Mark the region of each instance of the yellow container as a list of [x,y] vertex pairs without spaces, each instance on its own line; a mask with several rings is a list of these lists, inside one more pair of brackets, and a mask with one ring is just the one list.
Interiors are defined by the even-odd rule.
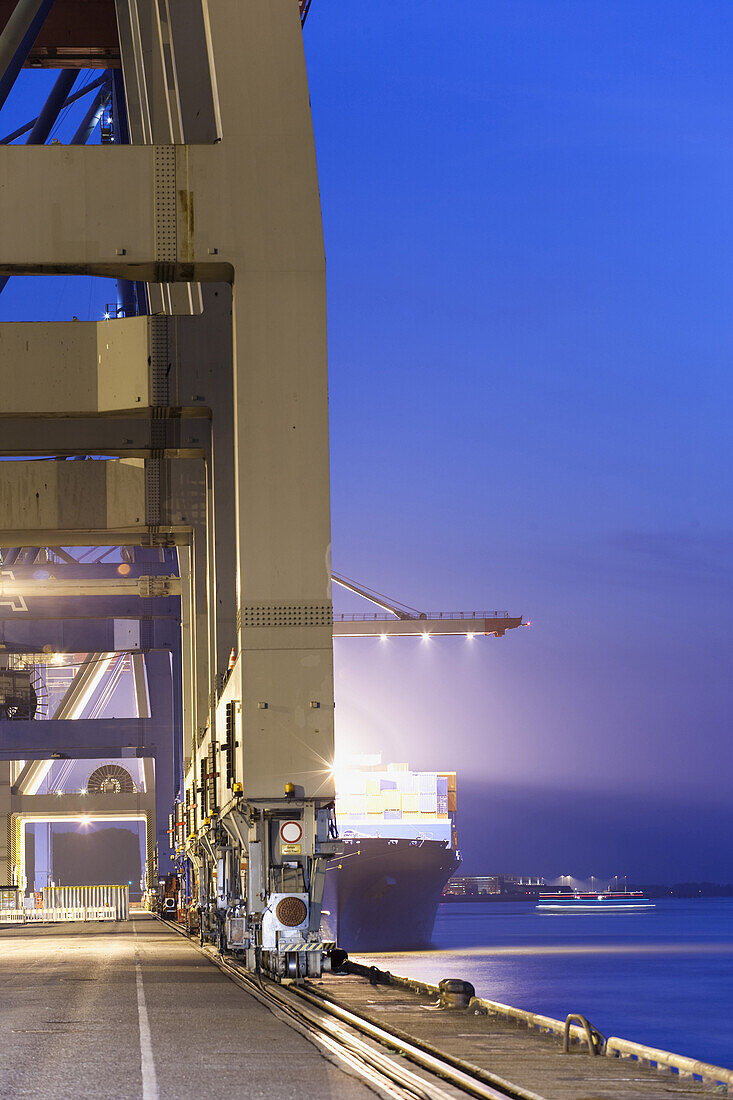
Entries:
[[400,792],[396,790],[384,790],[382,793],[382,799],[383,809],[387,811],[401,810],[401,799]]

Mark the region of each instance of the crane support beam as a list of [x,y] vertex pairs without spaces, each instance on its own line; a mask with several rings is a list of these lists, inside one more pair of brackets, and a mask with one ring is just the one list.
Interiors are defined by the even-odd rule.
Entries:
[[141,598],[150,599],[166,598],[181,595],[181,578],[173,576],[142,576],[131,578],[121,576],[105,578],[68,578],[56,576],[27,579],[8,578],[13,571],[0,570],[0,606],[7,601],[17,602],[19,598],[41,600],[64,598],[76,596],[87,597],[99,596],[113,598],[117,596],[127,597],[136,595]]
[[111,81],[107,79],[89,106],[87,112],[80,123],[70,141],[70,145],[86,145],[90,139],[101,119],[105,106],[110,98],[111,90]]
[[[99,583],[124,579],[128,581],[135,580],[152,573],[160,580],[178,576],[177,565],[173,556],[176,551],[168,551],[162,561],[158,552],[148,552],[147,556],[138,555],[135,560],[121,563],[113,560],[100,560],[99,555],[107,555],[114,547],[100,546],[86,549],[84,558],[73,556],[62,547],[55,545],[47,548],[51,553],[44,562],[43,571],[40,575],[37,562],[29,564],[15,558],[12,562],[7,558],[0,562],[0,574],[8,576],[12,565],[12,579],[30,582],[41,579],[54,579],[64,583],[78,579],[85,580],[94,580]],[[54,560],[58,555],[62,560]]]
[[[119,45],[114,0],[57,0],[45,3],[48,13],[28,46],[22,64],[28,63],[34,67],[49,67],[92,68],[110,65],[119,65]],[[17,0],[0,0],[0,29],[12,19]]]
[[[103,85],[110,85],[110,76],[105,73],[80,89],[76,92],[68,96],[63,105],[64,109],[88,94]],[[23,126],[17,129],[0,140],[0,145],[8,144],[32,130],[40,116],[36,116]],[[72,140],[72,144],[78,143]]]
[[[166,318],[146,316],[95,322],[15,322],[0,324],[0,383],[3,387],[3,415],[48,418],[54,416],[74,417],[116,413],[141,415],[157,406],[161,379],[168,368],[168,322]],[[48,364],[50,356],[55,360],[55,371],[49,377]],[[39,392],[43,392],[42,409],[38,410]],[[114,429],[113,425],[107,425],[108,436]]]
[[133,757],[156,754],[156,742],[160,740],[156,732],[156,723],[151,719],[65,719],[0,721],[0,759],[35,759],[101,757],[116,753]]
[[[180,619],[180,601],[173,596],[168,600],[162,597],[157,599],[152,607],[141,603],[141,597],[136,594],[129,597],[113,596],[108,599],[102,596],[95,597],[93,604],[81,603],[76,596],[63,596],[52,602],[44,600],[37,606],[28,591],[0,605],[0,621],[20,625],[24,623],[65,621],[70,623],[87,621],[98,622],[143,618],[150,621],[176,621]],[[86,647],[76,644],[71,647],[74,652],[96,647]]]
[[60,653],[74,653],[95,651],[132,651],[136,646],[144,653],[156,648],[166,650],[176,659],[180,650],[181,623],[179,615],[163,616],[145,615],[141,617],[139,608],[136,615],[125,618],[92,618],[86,617],[53,619],[37,617],[22,621],[6,617],[0,621],[0,647],[5,647],[8,652],[34,652],[40,647],[47,645],[52,651]]
[[50,767],[49,760],[27,760],[17,777],[11,791],[12,794],[35,794],[39,784],[46,775]]
[[12,0],[12,5],[3,23],[0,38],[0,109],[4,105],[22,67],[25,63],[48,14],[52,7],[54,0]]
[[[8,146],[0,147],[0,219],[4,227],[0,272],[8,274],[85,274],[155,281],[232,281],[237,270],[251,289],[267,275],[265,289],[272,293],[277,285],[294,310],[295,287],[323,278],[323,250],[319,216],[317,229],[307,207],[318,200],[299,191],[297,179],[289,174],[285,151],[269,135],[254,134],[251,158],[240,156],[227,141],[211,146],[192,145]],[[252,173],[255,151],[263,158],[264,173]],[[240,186],[235,202],[227,189],[232,178],[237,176]],[[275,194],[264,194],[263,174],[275,189]],[[150,195],[156,199],[157,215],[151,210]]]
[[[202,496],[203,468],[195,460],[161,463],[153,483],[141,459],[78,462],[17,461],[0,465],[0,513],[3,517],[2,544],[29,547],[55,545],[138,545],[150,543],[158,529],[164,529],[166,541],[184,543],[191,542],[195,515],[193,509]],[[159,501],[161,479],[165,482],[166,492],[163,500]]]
[[374,617],[362,620],[336,619],[333,625],[333,637],[419,637],[426,638],[442,636],[481,636],[488,635],[503,636],[507,630],[514,629],[524,625],[522,617],[510,617],[506,616],[453,618],[449,617],[434,616],[417,619],[401,620]]
[[59,74],[39,115],[27,139],[27,145],[43,145],[47,140],[55,123],[64,106],[78,75],[74,70],[63,70]]
[[31,457],[50,455],[66,457],[104,454],[119,457],[147,457],[154,451],[166,458],[205,458],[205,449],[202,444],[210,431],[208,420],[202,419],[202,410],[191,411],[196,418],[187,417],[185,410],[167,409],[168,415],[156,419],[130,418],[44,418],[42,414],[33,419],[28,416],[0,417],[0,454],[10,457]]
[[101,819],[114,820],[122,820],[145,814],[146,810],[154,814],[155,799],[146,793],[128,794],[119,794],[115,796],[115,809],[111,810],[109,797],[102,795],[62,794],[50,793],[39,795],[29,795],[17,794],[11,795],[11,813],[21,815],[26,821],[36,817],[40,820],[47,820],[60,817],[64,815],[94,816]]

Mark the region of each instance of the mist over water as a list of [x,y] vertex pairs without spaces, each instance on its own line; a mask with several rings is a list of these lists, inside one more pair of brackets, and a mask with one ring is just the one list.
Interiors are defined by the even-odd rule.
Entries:
[[441,905],[435,927],[432,951],[369,955],[369,959],[382,969],[434,983],[445,977],[460,977],[473,983],[479,996],[563,1020],[570,1011],[584,1013],[605,1035],[625,1038],[733,1069],[733,1035],[729,1024],[733,1011],[733,899],[664,900],[653,911],[636,913],[541,914],[530,904],[476,902]]
[[566,874],[587,882],[592,874],[604,888],[618,875],[620,881],[669,884],[690,881],[733,882],[733,846],[720,839],[733,837],[733,806],[712,788],[704,802],[699,795],[658,792],[647,779],[635,787],[609,785],[584,790],[561,787],[470,782],[458,780],[458,839],[463,861],[462,874],[492,874],[545,875],[548,881]]

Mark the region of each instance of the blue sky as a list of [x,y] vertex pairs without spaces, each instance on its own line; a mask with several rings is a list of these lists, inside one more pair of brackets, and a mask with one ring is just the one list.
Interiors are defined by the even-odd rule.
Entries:
[[[335,647],[339,743],[425,768],[458,769],[460,834],[467,870],[733,880],[731,776],[731,397],[728,377],[733,335],[733,7],[727,2],[643,4],[608,0],[466,0],[457,5],[372,0],[370,5],[314,0],[305,31],[328,261],[334,568],[416,606],[432,610],[508,608],[534,624],[501,640],[341,641]],[[110,283],[65,279],[11,280],[0,300],[0,318],[97,316],[113,297]],[[26,120],[50,74],[29,72],[2,113],[7,130]]]
[[[730,773],[731,403],[728,368],[733,332],[733,147],[731,143],[733,12],[730,6],[549,0],[435,5],[378,2],[363,6],[317,0],[305,32],[319,165],[329,277],[334,568],[422,608],[506,608],[532,619],[532,629],[479,643],[337,642],[337,725],[343,741],[409,759],[416,767],[457,767],[467,870],[623,873],[645,876],[733,878],[727,784]],[[480,828],[485,804],[501,805],[503,827]],[[552,844],[543,836],[542,820],[554,823]]]

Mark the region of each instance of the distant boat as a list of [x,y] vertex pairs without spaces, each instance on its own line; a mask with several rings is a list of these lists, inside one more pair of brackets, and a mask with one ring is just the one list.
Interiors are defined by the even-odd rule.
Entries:
[[577,912],[635,912],[653,910],[656,906],[639,891],[622,892],[608,891],[600,893],[572,891],[566,892],[540,893],[540,903],[535,907],[537,911],[560,913]]

